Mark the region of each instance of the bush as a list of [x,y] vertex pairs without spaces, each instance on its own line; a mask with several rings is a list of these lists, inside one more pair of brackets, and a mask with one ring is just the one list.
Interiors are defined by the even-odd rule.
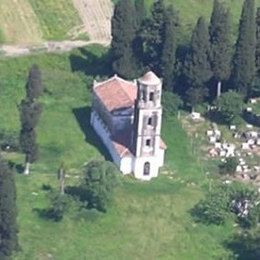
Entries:
[[62,220],[65,214],[70,213],[74,213],[78,212],[81,207],[81,204],[71,196],[70,195],[57,193],[52,192],[50,195],[50,204],[49,208],[41,210],[37,210],[40,216],[44,217],[44,218],[52,220],[56,222],[58,222]]
[[236,170],[237,164],[238,166],[238,161],[236,157],[231,157],[226,159],[226,162],[225,162],[219,166],[220,173],[223,174],[234,174]]
[[0,146],[3,151],[12,152],[16,152],[20,150],[20,146],[18,136],[18,134],[14,132],[8,132],[4,130],[0,130]]
[[219,110],[221,115],[224,122],[228,124],[236,124],[240,123],[241,119],[241,113],[243,109],[244,105],[243,99],[241,95],[238,93],[234,91],[229,91],[223,94],[217,99],[216,104]]
[[260,205],[258,204],[260,200],[259,195],[253,188],[238,183],[234,183],[230,185],[220,185],[214,186],[211,192],[207,192],[205,199],[201,200],[191,211],[191,213],[195,221],[201,222],[207,224],[214,224],[219,225],[224,223],[228,218],[235,217],[240,226],[246,228],[250,228],[256,226],[260,219]]
[[200,201],[191,211],[191,213],[195,221],[200,222],[207,224],[214,224],[219,225],[224,223],[229,214],[229,198],[227,195],[223,186],[218,186],[214,187],[212,192],[208,192],[205,199]]

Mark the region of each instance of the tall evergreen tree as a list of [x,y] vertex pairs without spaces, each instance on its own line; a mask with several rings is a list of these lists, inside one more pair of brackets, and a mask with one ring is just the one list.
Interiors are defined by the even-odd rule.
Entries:
[[156,0],[153,5],[151,11],[151,17],[145,21],[142,32],[142,36],[144,56],[144,62],[143,60],[144,65],[148,67],[152,70],[159,75],[161,75],[161,62],[162,52],[165,36],[165,11],[164,0]]
[[39,120],[40,115],[42,110],[41,104],[38,103],[36,99],[42,94],[42,86],[40,74],[38,67],[34,65],[31,69],[29,73],[28,80],[26,86],[26,99],[21,101],[20,108],[19,106],[20,112],[20,119],[21,125],[20,138],[20,142],[21,148],[25,156],[25,167],[24,174],[29,174],[30,164],[36,161],[38,154],[38,146],[36,142],[36,134],[35,129]]
[[18,231],[18,227],[16,221],[17,214],[16,201],[16,190],[15,186],[14,175],[12,171],[9,167],[6,161],[0,156],[0,260],[6,260],[11,259],[12,252],[18,249],[18,237],[17,235]]
[[220,3],[219,0],[215,0],[211,17],[209,29],[211,48],[211,65],[214,77],[217,83],[217,96],[219,96],[221,92],[222,81],[229,79],[231,68],[231,52],[232,48],[231,37],[230,38],[231,32],[231,19],[229,10],[225,10],[223,3]]
[[256,18],[256,91],[259,92],[260,92],[260,6],[258,9],[257,7]]
[[161,64],[162,70],[163,84],[164,88],[168,90],[172,90],[172,88],[173,80],[176,68],[175,69],[176,64],[176,60],[177,38],[177,32],[179,24],[178,14],[177,13],[173,8],[173,6],[170,6],[166,9],[165,14],[165,40],[163,45],[162,56],[162,66]]
[[234,69],[232,75],[234,86],[240,92],[245,96],[250,96],[251,89],[255,75],[255,51],[256,37],[255,14],[255,5],[254,0],[245,0],[244,3],[240,20],[239,31],[239,35],[236,44],[236,48],[234,58]]
[[144,0],[135,0],[135,10],[136,24],[136,28],[138,31],[141,26],[146,17],[146,12],[144,2]]
[[39,97],[43,92],[43,88],[41,76],[41,72],[38,67],[38,66],[34,64],[31,68],[29,72],[28,80],[26,86],[27,97],[32,100]]
[[114,72],[125,78],[130,79],[136,77],[138,69],[137,61],[135,57],[133,47],[134,41],[136,34],[136,25],[135,8],[134,4],[132,0],[121,0],[116,3],[114,10],[114,13],[112,19],[112,40],[111,47],[113,58],[113,64],[112,64]]
[[[191,105],[193,109],[200,102],[201,102],[208,92],[205,85],[211,77],[212,75],[209,58],[210,53],[210,49],[209,36],[208,29],[205,21],[203,17],[200,17],[198,20],[195,28],[192,35],[191,42],[190,51],[187,56],[185,61],[184,68],[184,73],[187,79],[187,83],[189,84],[190,88],[188,91],[188,101]],[[195,89],[201,89],[199,90],[193,90]]]
[[256,68],[257,74],[260,78],[260,6],[258,9],[257,7],[256,18]]

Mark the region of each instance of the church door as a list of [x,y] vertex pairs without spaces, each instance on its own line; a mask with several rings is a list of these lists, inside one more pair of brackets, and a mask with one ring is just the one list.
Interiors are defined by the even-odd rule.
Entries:
[[143,174],[144,176],[148,176],[150,173],[150,163],[149,162],[145,162],[144,167]]

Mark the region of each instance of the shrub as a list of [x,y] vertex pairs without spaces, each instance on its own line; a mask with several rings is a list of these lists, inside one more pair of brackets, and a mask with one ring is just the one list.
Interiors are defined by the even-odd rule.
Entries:
[[236,157],[231,157],[226,159],[226,162],[225,162],[219,166],[220,172],[222,174],[234,174],[236,170],[237,164],[238,166],[238,161]]
[[8,132],[4,130],[0,130],[0,146],[3,151],[12,152],[16,152],[20,150],[19,140],[18,138],[18,134],[14,132]]
[[240,115],[243,109],[244,104],[242,96],[238,93],[234,91],[229,91],[223,94],[217,99],[216,104],[219,110],[223,120],[226,124],[240,123],[241,119]]
[[201,222],[207,224],[214,224],[219,225],[224,223],[228,218],[235,217],[240,226],[246,228],[250,228],[256,226],[260,219],[260,199],[259,194],[252,188],[238,183],[234,183],[230,185],[217,185],[213,187],[212,191],[207,192],[205,199],[199,201],[191,211],[191,213],[195,221]]

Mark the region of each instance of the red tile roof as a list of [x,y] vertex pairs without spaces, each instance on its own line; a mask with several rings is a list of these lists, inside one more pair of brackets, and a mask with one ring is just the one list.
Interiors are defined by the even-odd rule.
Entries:
[[162,139],[161,137],[160,139],[160,148],[165,150],[166,148],[167,150],[167,146]]
[[127,81],[115,75],[115,76],[103,82],[98,83],[94,85],[94,91],[98,97],[102,102],[109,112],[111,112],[118,109],[130,107],[134,106],[134,104],[137,94],[137,88],[136,84],[130,81]]

